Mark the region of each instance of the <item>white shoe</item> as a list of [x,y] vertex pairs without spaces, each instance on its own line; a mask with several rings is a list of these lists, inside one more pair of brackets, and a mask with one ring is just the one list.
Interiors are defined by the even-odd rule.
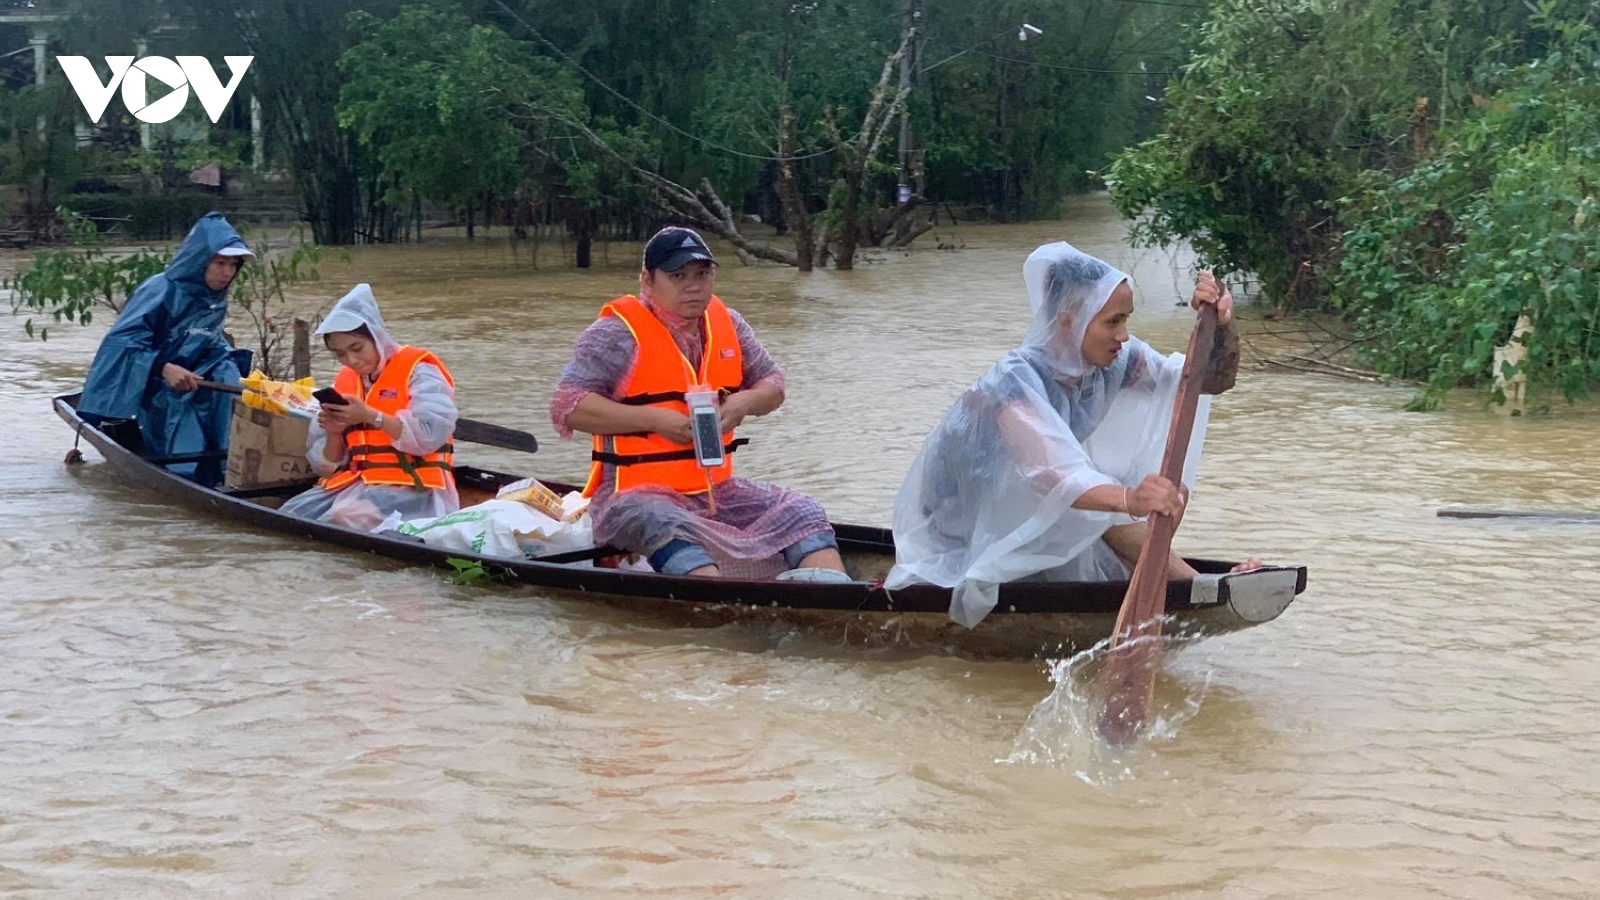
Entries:
[[811,567],[803,567],[786,571],[776,576],[776,580],[789,581],[832,583],[847,583],[854,580],[847,574],[835,569]]

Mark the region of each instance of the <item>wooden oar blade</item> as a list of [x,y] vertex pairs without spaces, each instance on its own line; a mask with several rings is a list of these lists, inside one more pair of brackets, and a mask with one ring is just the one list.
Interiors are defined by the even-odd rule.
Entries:
[[1098,731],[1106,742],[1115,746],[1126,746],[1136,739],[1144,723],[1153,694],[1155,676],[1161,661],[1162,618],[1165,614],[1166,566],[1141,566],[1136,569],[1114,631],[1103,681],[1104,703],[1098,723]]
[[529,453],[535,453],[538,448],[536,437],[531,433],[475,420],[462,418],[457,421],[454,436],[455,440]]
[[[1106,701],[1097,724],[1101,737],[1109,743],[1120,746],[1133,742],[1142,728],[1154,688],[1154,679],[1160,659],[1160,640],[1165,604],[1168,562],[1177,521],[1160,514],[1150,516],[1146,538],[1116,622],[1108,652],[1109,656],[1104,677]],[[1160,473],[1175,485],[1181,482],[1202,386],[1207,378],[1216,325],[1215,306],[1202,306],[1185,356]]]

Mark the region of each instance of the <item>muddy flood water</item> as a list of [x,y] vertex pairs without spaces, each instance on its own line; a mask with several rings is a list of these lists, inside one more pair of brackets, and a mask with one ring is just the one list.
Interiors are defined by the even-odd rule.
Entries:
[[[20,319],[0,319],[0,897],[29,898],[1419,898],[1586,898],[1600,896],[1600,525],[1436,519],[1441,506],[1600,511],[1600,410],[1558,405],[1547,415],[1507,419],[1461,396],[1439,413],[1402,412],[1411,390],[1248,366],[1214,407],[1201,479],[1176,544],[1185,553],[1307,564],[1311,587],[1279,620],[1168,655],[1157,700],[1184,715],[1114,766],[1086,756],[1084,735],[1033,711],[1055,691],[1049,662],[979,660],[925,648],[861,649],[797,631],[740,626],[687,630],[537,589],[454,584],[441,574],[190,514],[122,484],[95,455],[75,470],[61,464],[73,436],[51,411],[50,396],[77,388],[105,326],[57,326],[47,344],[25,337]],[[717,293],[745,314],[789,376],[786,406],[744,427],[740,473],[809,491],[839,520],[886,526],[899,482],[926,432],[956,394],[1020,339],[1029,317],[1020,264],[1036,244],[1064,238],[1136,274],[1134,332],[1164,350],[1181,349],[1192,319],[1177,303],[1193,279],[1187,256],[1131,248],[1108,206],[1090,199],[1063,222],[939,229],[910,252],[881,253],[850,274],[723,264]],[[606,299],[634,289],[638,246],[609,245],[589,272],[567,268],[551,247],[537,269],[502,242],[439,238],[417,246],[360,248],[298,294],[310,311],[369,280],[397,337],[435,350],[453,369],[464,415],[534,431],[543,446],[534,458],[468,448],[462,460],[567,480],[582,476],[588,445],[556,438],[545,409],[574,339]]]

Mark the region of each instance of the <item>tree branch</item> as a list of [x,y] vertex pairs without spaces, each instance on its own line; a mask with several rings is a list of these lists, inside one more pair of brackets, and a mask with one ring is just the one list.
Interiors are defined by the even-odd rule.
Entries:
[[753,259],[762,259],[792,266],[799,265],[798,257],[793,251],[757,244],[739,231],[730,211],[707,179],[702,180],[698,194],[656,173],[644,168],[617,150],[584,123],[563,110],[532,106],[533,111],[546,113],[574,130],[598,151],[627,168],[639,179],[646,184],[667,207],[702,228],[713,233],[733,246],[742,261],[747,264]]

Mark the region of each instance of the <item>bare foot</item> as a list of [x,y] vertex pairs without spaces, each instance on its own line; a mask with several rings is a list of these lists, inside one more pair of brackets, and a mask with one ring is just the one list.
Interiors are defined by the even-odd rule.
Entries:
[[1230,570],[1230,574],[1251,571],[1265,567],[1265,562],[1259,558],[1251,557],[1246,560],[1234,566]]

